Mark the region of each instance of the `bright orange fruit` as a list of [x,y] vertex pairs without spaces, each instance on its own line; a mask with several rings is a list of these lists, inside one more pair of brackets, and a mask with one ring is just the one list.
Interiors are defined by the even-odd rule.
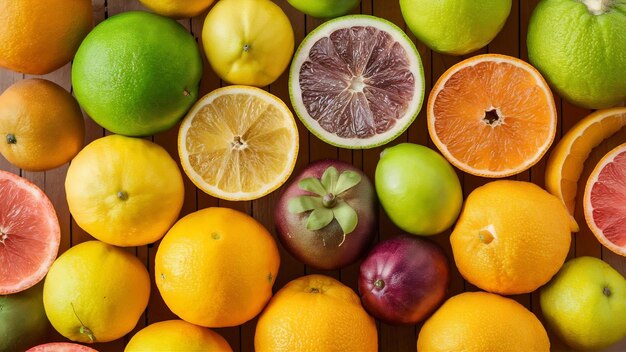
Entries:
[[529,168],[540,160],[552,143],[556,134],[557,115],[553,97],[547,84],[539,72],[526,62],[513,57],[494,54],[487,54],[472,57],[453,66],[444,73],[433,87],[428,102],[428,128],[432,140],[446,158],[459,169],[474,175],[489,177],[504,177],[519,173]]

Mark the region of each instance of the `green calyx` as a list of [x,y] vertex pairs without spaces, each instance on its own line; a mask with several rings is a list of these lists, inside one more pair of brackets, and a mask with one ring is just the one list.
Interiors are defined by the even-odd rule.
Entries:
[[313,195],[307,195],[295,197],[289,200],[288,205],[288,211],[294,214],[298,214],[306,212],[310,212],[307,219],[306,228],[313,231],[321,229],[328,226],[335,218],[345,235],[351,233],[356,227],[358,223],[358,216],[355,210],[342,198],[342,194],[359,184],[361,180],[361,176],[356,172],[347,170],[340,174],[335,167],[331,166],[324,171],[321,179],[313,177],[302,179],[298,184],[300,189],[313,193]]

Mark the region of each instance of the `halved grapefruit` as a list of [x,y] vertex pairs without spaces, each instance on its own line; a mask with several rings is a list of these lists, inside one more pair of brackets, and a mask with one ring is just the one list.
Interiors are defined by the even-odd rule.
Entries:
[[0,234],[0,295],[10,294],[22,291],[35,285],[45,276],[57,255],[60,241],[60,228],[56,214],[52,204],[43,191],[27,180],[14,174],[4,171],[0,171]]
[[414,45],[402,30],[392,23],[380,18],[364,15],[349,15],[326,22],[307,35],[297,50],[290,69],[289,85],[291,101],[296,113],[307,128],[315,135],[329,144],[344,148],[359,149],[370,148],[384,144],[394,139],[406,130],[420,111],[424,95],[424,75],[420,56]]
[[495,54],[473,56],[451,67],[438,80],[431,91],[428,103],[428,128],[431,139],[444,156],[457,168],[474,175],[493,178],[510,176],[524,171],[539,161],[549,148],[555,138],[557,119],[557,112],[552,94],[547,84],[539,72],[526,62],[513,57]]
[[92,348],[82,345],[73,343],[59,342],[54,343],[49,343],[35,346],[25,352],[99,352]]
[[617,254],[626,257],[626,142],[606,154],[596,166],[589,177],[585,188],[584,199],[584,211],[587,224],[601,244]]

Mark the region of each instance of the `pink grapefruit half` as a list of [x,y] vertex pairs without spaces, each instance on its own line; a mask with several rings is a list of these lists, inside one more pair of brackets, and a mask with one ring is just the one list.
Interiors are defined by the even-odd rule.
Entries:
[[60,241],[60,226],[53,205],[43,191],[27,180],[14,174],[0,170],[0,295],[10,294],[22,291],[35,285],[45,276],[57,255]]
[[594,168],[587,182],[584,195],[584,211],[587,224],[600,243],[612,251],[622,256],[626,256],[626,142],[606,154]]
[[99,352],[92,348],[78,344],[72,343],[67,343],[61,342],[63,343],[49,343],[35,346],[25,352]]

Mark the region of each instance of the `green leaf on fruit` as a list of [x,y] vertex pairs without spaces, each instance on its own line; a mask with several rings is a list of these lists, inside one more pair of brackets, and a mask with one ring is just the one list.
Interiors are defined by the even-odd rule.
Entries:
[[321,197],[325,196],[328,193],[318,178],[310,177],[309,178],[305,178],[299,181],[298,185],[300,189],[319,195]]
[[293,214],[297,214],[316,209],[324,207],[323,206],[321,197],[311,196],[299,196],[290,199],[288,203],[288,211]]
[[358,222],[358,216],[355,210],[343,200],[339,200],[336,205],[332,210],[334,217],[339,224],[342,230],[344,235],[346,235],[354,231],[357,226]]
[[311,231],[319,230],[325,227],[333,221],[334,215],[332,209],[323,208],[313,209],[308,218],[306,226],[308,230],[313,230]]
[[338,178],[336,185],[334,188],[334,194],[339,195],[344,192],[359,184],[361,180],[361,176],[357,172],[351,171],[344,171]]
[[336,168],[331,166],[332,167],[327,168],[323,174],[321,178],[321,182],[323,186],[328,193],[333,193],[333,189],[334,190],[337,183],[338,182],[339,174]]

